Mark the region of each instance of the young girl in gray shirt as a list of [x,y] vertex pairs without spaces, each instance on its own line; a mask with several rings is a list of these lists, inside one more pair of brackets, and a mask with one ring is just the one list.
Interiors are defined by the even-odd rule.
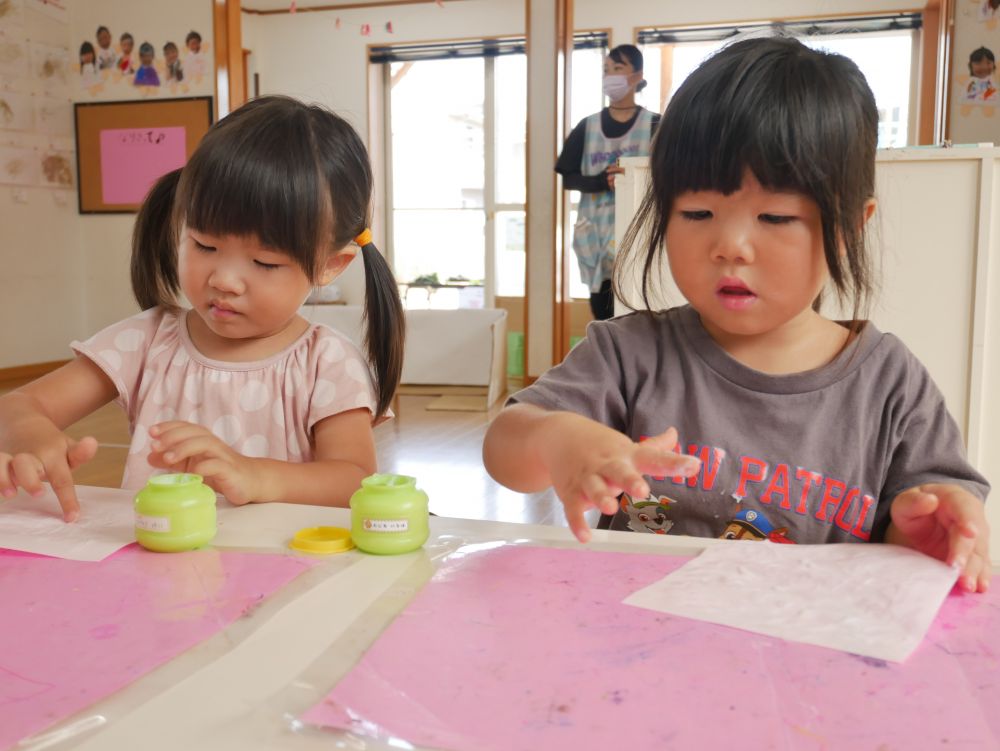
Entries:
[[[856,64],[839,55],[815,51],[790,38],[758,38],[731,44],[705,62],[681,85],[661,120],[651,153],[651,186],[620,251],[615,280],[619,290],[623,267],[642,265],[642,297],[647,309],[661,251],[688,305],[657,312],[646,310],[589,326],[587,338],[559,365],[513,397],[486,434],[483,457],[490,475],[513,490],[532,492],[554,486],[573,533],[583,542],[591,536],[583,512],[596,507],[613,529],[798,543],[882,541],[907,545],[962,569],[960,584],[969,591],[985,591],[990,577],[987,527],[983,507],[989,484],[965,460],[960,433],[926,370],[899,340],[864,321],[873,284],[864,226],[875,210],[874,186],[878,115],[873,96]],[[820,296],[828,282],[853,309],[852,321],[836,323],[820,314]]]

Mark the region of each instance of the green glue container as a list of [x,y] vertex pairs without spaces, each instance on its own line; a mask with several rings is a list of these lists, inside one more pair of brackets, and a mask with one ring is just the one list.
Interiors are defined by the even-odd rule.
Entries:
[[422,546],[429,536],[428,511],[428,496],[415,486],[415,478],[403,475],[383,474],[374,474],[362,480],[362,487],[353,494],[350,500],[351,516],[351,536],[357,548],[369,553],[390,555],[410,552]]
[[148,481],[145,487],[136,495],[134,503],[136,540],[143,547],[154,552],[179,552],[191,550],[205,545],[213,539],[216,533],[216,496],[213,490],[204,484],[201,475],[190,473],[153,475]]

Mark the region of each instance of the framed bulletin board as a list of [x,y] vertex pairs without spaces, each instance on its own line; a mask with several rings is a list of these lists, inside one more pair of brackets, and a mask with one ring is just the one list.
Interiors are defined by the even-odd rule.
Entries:
[[212,97],[88,103],[76,103],[75,108],[75,123],[80,213],[131,213],[137,211],[149,187],[162,175],[184,165],[212,123]]

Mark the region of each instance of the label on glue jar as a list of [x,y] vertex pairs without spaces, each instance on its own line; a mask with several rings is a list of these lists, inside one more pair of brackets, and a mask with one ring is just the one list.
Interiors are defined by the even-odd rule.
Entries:
[[144,531],[157,532],[171,532],[171,527],[170,519],[167,517],[161,517],[149,516],[137,513],[135,516],[135,527]]
[[363,523],[364,529],[375,532],[404,532],[409,530],[408,519],[376,519],[364,518]]

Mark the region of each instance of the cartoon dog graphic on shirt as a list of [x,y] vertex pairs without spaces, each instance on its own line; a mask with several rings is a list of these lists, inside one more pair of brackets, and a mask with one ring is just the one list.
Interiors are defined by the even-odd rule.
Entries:
[[741,509],[728,524],[720,538],[737,540],[741,539],[762,540],[779,543],[794,544],[795,541],[787,537],[788,527],[777,528],[759,511],[751,509]]
[[677,501],[665,496],[654,497],[651,493],[644,500],[636,501],[630,497],[627,493],[623,493],[620,500],[620,509],[628,515],[628,529],[637,532],[649,532],[657,534],[666,534],[672,527],[674,522],[666,518],[666,513],[670,505]]

